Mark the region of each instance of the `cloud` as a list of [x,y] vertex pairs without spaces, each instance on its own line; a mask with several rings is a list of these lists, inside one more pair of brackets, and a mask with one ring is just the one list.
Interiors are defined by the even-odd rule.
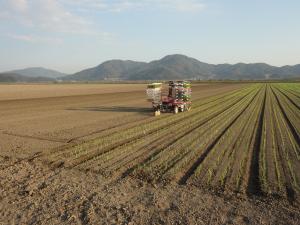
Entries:
[[161,3],[160,3],[162,7],[169,8],[177,11],[184,12],[198,12],[202,11],[205,7],[205,5],[202,1],[192,0],[164,0],[166,1],[161,1]]
[[28,8],[28,4],[27,0],[13,0],[9,1],[11,7],[15,9],[16,11],[23,12],[27,10]]
[[29,34],[29,35],[10,34],[8,34],[6,35],[6,36],[13,39],[26,42],[35,43],[43,43],[58,44],[62,44],[63,42],[63,40],[59,38],[46,37],[34,35]]
[[13,39],[26,42],[33,43],[44,43],[55,44],[59,44],[63,43],[63,40],[59,38],[44,37],[33,35],[23,35],[11,34],[7,34],[6,36]]
[[115,12],[120,12],[132,10],[167,10],[181,12],[198,12],[202,11],[205,7],[203,0],[113,0],[115,1],[109,0],[60,0],[61,3],[66,5],[80,8],[80,10],[84,9],[93,10],[97,10]]
[[93,11],[120,12],[134,10],[162,10],[182,12],[201,12],[205,7],[203,0],[0,0],[0,19],[5,20],[13,21],[19,24],[30,27],[49,31],[69,33],[80,34],[95,34],[94,22],[86,16],[84,17],[78,12],[83,11],[88,12]]
[[92,28],[92,23],[84,18],[74,14],[66,9],[58,0],[3,0],[0,5],[0,18],[15,22],[21,25],[42,30],[66,33],[83,34],[89,34],[94,32]]
[[[27,29],[26,33],[33,33],[28,31],[34,31],[34,33],[52,34],[57,34],[59,33],[75,35],[90,35],[105,40],[114,39],[115,35],[98,29],[99,21],[93,21],[91,16],[86,14],[90,12],[105,12],[118,13],[126,11],[145,11],[150,10],[155,11],[160,10],[164,11],[189,12],[201,12],[205,7],[203,0],[0,0],[0,22],[6,22],[13,23],[17,30],[18,28],[15,24]],[[33,42],[59,42],[59,40],[51,38],[39,37],[31,35],[9,35],[11,38],[22,41]]]

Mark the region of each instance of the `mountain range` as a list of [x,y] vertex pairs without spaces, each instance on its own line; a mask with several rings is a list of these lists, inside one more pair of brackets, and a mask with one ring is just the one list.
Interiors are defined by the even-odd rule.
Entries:
[[8,73],[0,73],[0,82],[12,83],[19,82],[24,82],[28,83],[33,82],[52,82],[56,80],[51,78],[45,77],[37,77],[39,76],[34,77],[24,76],[19,74],[7,72]]
[[22,69],[10,71],[7,73],[12,73],[21,75],[27,77],[45,77],[54,79],[62,77],[68,75],[63,73],[62,73],[55,70],[47,69],[40,67],[32,67],[28,68]]
[[[18,78],[26,77],[33,81],[36,79],[46,78],[52,80],[75,81],[87,81],[110,80],[160,80],[183,79],[206,80],[212,79],[223,80],[253,80],[276,79],[289,79],[300,78],[300,65],[278,67],[269,65],[264,63],[257,63],[247,64],[243,63],[233,64],[210,64],[202,62],[184,55],[175,54],[177,55],[169,55],[159,60],[152,61],[148,63],[128,60],[109,60],[95,67],[86,69],[76,73],[69,75],[64,74],[57,71],[41,68],[29,68],[21,70],[16,70],[5,73],[7,78],[12,73],[17,81],[18,79],[16,75],[22,76]],[[3,74],[0,73],[0,81],[3,80]]]

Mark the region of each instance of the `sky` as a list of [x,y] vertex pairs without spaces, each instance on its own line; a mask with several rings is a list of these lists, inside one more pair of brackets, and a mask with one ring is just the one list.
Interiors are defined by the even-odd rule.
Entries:
[[125,59],[148,62],[172,54],[183,54],[197,59],[201,61],[214,64],[243,62],[248,63],[263,62],[277,66],[300,64],[300,0],[150,0],[0,0],[0,72],[28,67],[42,67],[54,69],[67,73],[73,73],[89,67],[93,67],[107,60],[114,59]]

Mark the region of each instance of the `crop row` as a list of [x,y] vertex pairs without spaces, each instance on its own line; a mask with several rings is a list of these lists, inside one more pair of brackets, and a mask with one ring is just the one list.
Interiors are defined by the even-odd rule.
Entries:
[[55,151],[51,156],[54,161],[58,159],[63,158],[70,160],[71,159],[73,164],[77,164],[82,162],[87,161],[121,146],[131,143],[149,136],[150,135],[154,135],[162,131],[169,133],[167,130],[171,127],[178,126],[180,127],[180,124],[185,124],[185,121],[194,118],[198,118],[201,113],[205,118],[205,115],[210,115],[214,110],[215,112],[222,102],[226,103],[229,101],[237,101],[243,97],[243,95],[248,94],[251,91],[246,89],[242,96],[240,92],[234,92],[222,97],[215,97],[209,100],[195,102],[193,111],[175,116],[166,115],[154,120],[147,120],[137,124],[130,128],[122,130],[118,130],[113,133],[106,135],[101,134],[101,136],[89,141],[79,144],[67,146],[59,151]]
[[70,144],[62,148],[54,150],[48,157],[52,163],[62,159],[67,167],[74,167],[81,170],[90,170],[105,176],[130,176],[150,182],[174,182],[221,190],[229,190],[246,194],[273,195],[285,196],[292,201],[296,199],[300,192],[300,92],[299,84],[280,84],[255,84],[239,90],[205,99],[193,101],[193,111],[175,115],[167,114],[157,118],[150,118],[128,124],[124,127],[115,127],[99,133],[95,138],[76,144]]

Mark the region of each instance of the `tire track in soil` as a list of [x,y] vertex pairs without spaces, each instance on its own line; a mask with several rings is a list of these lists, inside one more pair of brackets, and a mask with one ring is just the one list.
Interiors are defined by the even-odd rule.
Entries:
[[4,131],[1,133],[11,136],[25,138],[33,139],[38,140],[53,142],[64,143],[64,144],[68,143],[68,140],[60,139],[54,139],[41,137],[26,135],[17,134],[5,131]]
[[[31,156],[25,158],[19,159],[18,159],[14,162],[10,164],[3,167],[0,166],[0,170],[4,170],[9,168],[12,167],[17,166],[15,165],[22,163],[20,162],[26,161],[30,162],[37,158],[41,157],[42,156],[42,152],[37,152]],[[1,157],[3,157],[2,155]]]
[[227,130],[227,129],[231,127],[234,123],[243,113],[249,106],[253,101],[258,94],[260,92],[258,91],[253,97],[251,100],[241,112],[226,126],[223,130],[214,140],[206,149],[202,154],[192,165],[183,176],[179,179],[178,183],[181,185],[185,185],[190,177],[194,174],[195,171],[198,167],[200,165],[210,152],[217,143]]
[[247,194],[250,195],[259,195],[259,196],[263,194],[260,181],[260,168],[259,164],[260,158],[260,151],[262,151],[261,146],[263,125],[263,121],[265,112],[266,98],[267,90],[267,86],[265,86],[264,97],[262,105],[262,108],[259,117],[259,122],[255,137],[254,148],[252,154],[251,162],[250,167],[250,173],[247,188]]

